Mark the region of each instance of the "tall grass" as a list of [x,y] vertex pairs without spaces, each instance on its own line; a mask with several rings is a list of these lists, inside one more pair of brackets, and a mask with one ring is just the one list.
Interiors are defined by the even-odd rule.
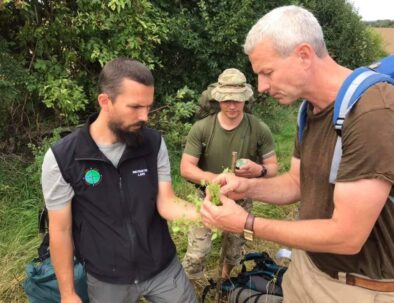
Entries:
[[37,218],[39,209],[43,205],[40,196],[39,191],[36,187],[36,183],[32,183],[31,177],[26,170],[27,164],[22,158],[13,156],[0,157],[0,266],[1,270],[0,287],[0,302],[8,303],[21,302],[26,302],[21,285],[24,278],[24,269],[27,263],[35,256],[40,240],[37,230]]
[[[41,189],[39,182],[40,168],[43,152],[48,148],[50,141],[44,143],[42,148],[33,150],[36,156],[35,160],[27,160],[22,157],[14,156],[0,156],[0,266],[1,270],[0,283],[0,303],[11,303],[28,302],[20,285],[25,277],[24,269],[26,264],[37,256],[37,249],[41,240],[38,234],[38,213],[43,204]],[[295,109],[279,107],[270,100],[265,110],[257,111],[257,115],[261,117],[272,128],[281,172],[288,168],[292,151],[295,128]],[[294,218],[295,206],[277,207],[255,201],[253,212],[258,216],[282,219]],[[173,186],[178,196],[185,198],[194,191],[194,186],[182,179],[178,174],[179,159],[172,159],[173,173]],[[213,244],[213,250],[207,261],[207,276],[216,277],[218,260],[220,253],[220,240],[216,239]],[[265,241],[258,240],[247,244],[246,251],[267,251],[273,255],[279,246]],[[177,247],[179,257],[182,258],[187,248],[187,233],[175,233],[173,237]]]

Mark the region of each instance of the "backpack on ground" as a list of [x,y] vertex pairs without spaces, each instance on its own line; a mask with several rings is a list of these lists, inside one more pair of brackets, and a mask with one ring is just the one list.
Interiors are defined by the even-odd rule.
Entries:
[[[36,258],[26,266],[26,273],[27,277],[23,283],[23,287],[30,303],[55,303],[60,302],[60,294],[56,277],[50,258],[49,245],[48,220],[47,210],[45,209],[39,214],[39,229],[41,233],[45,234],[38,250],[38,257]],[[87,277],[84,265],[75,258],[74,257],[74,286],[83,303],[89,303],[89,300],[87,290]]]
[[283,301],[283,297],[281,296],[274,295],[268,294],[264,294],[260,292],[255,291],[251,289],[242,287],[239,287],[235,289],[228,295],[228,298],[226,302],[233,303],[282,303]]
[[[342,85],[335,100],[334,108],[333,121],[335,129],[338,134],[331,166],[329,181],[330,183],[335,184],[336,178],[342,155],[342,144],[341,135],[343,124],[347,115],[363,94],[368,88],[378,83],[386,82],[394,85],[394,55],[392,55],[382,59],[382,60],[373,64],[368,67],[361,67],[354,70],[347,78]],[[301,104],[299,109],[297,121],[298,125],[298,139],[300,143],[302,142],[303,132],[306,124],[308,107],[308,101],[304,100]],[[389,197],[391,201],[394,201],[394,197]]]
[[[255,302],[255,303],[266,302],[282,302],[283,298],[282,285],[283,276],[287,269],[287,267],[278,265],[267,253],[262,252],[247,253],[241,261],[242,269],[238,276],[223,281],[221,288],[222,295],[227,296],[227,302],[232,303]],[[212,280],[210,283],[203,291],[202,300],[203,303],[207,294],[210,289],[216,289],[216,285]],[[252,260],[254,263],[253,268],[248,271],[246,264]]]

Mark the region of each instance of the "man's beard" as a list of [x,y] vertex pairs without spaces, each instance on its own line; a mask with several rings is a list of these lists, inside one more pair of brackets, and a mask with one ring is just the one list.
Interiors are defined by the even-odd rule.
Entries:
[[126,146],[134,148],[141,146],[143,144],[144,140],[143,135],[142,137],[141,131],[145,125],[145,123],[143,122],[139,122],[132,125],[130,126],[140,126],[140,128],[136,130],[129,130],[122,128],[122,126],[117,122],[113,121],[109,121],[108,124],[109,127],[116,137],[119,143],[120,142],[126,144]]

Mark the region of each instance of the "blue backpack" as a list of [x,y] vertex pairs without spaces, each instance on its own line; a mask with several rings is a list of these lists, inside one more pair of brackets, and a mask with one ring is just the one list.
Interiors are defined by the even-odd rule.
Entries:
[[[394,85],[394,55],[391,55],[367,67],[361,67],[354,70],[347,78],[342,85],[336,98],[334,106],[333,123],[338,135],[334,151],[331,167],[329,181],[330,183],[335,184],[337,173],[342,155],[342,147],[341,132],[344,121],[347,115],[363,94],[368,88],[378,83],[385,82]],[[298,138],[300,143],[302,142],[302,138],[307,119],[308,101],[304,100],[300,106],[297,119],[298,127]],[[389,199],[394,203],[394,197],[390,195]]]
[[[60,294],[56,277],[50,258],[47,258],[42,261],[38,260],[29,263],[26,268],[26,273],[27,277],[23,284],[23,287],[30,303],[57,303],[61,301]],[[74,278],[75,288],[83,303],[89,303],[86,280],[87,280],[86,272],[83,265],[79,262],[75,260],[74,263]]]
[[[28,298],[29,303],[57,303],[61,301],[58,285],[54,269],[51,262],[49,248],[48,218],[48,214],[46,208],[44,208],[39,215],[39,232],[45,235],[38,249],[38,257],[36,258],[26,266],[26,278],[22,285]],[[89,303],[89,300],[87,286],[87,274],[84,265],[75,258],[74,259],[74,286],[83,303]]]

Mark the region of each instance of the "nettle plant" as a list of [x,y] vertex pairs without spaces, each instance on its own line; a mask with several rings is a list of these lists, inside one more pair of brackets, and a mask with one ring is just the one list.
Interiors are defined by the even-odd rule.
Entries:
[[[178,219],[180,220],[175,220],[171,222],[171,229],[173,233],[181,233],[186,235],[188,233],[189,227],[194,225],[199,226],[203,226],[202,221],[192,222],[185,219]],[[215,205],[221,205],[220,196],[220,185],[216,183],[209,183],[207,186],[205,181],[203,180],[201,185],[206,186],[207,193],[210,197],[210,201]],[[203,203],[203,199],[196,193],[188,194],[187,198],[188,202],[192,203],[196,208],[199,213],[200,210]],[[213,240],[218,239],[222,232],[214,228],[212,230],[212,234],[211,239]]]

